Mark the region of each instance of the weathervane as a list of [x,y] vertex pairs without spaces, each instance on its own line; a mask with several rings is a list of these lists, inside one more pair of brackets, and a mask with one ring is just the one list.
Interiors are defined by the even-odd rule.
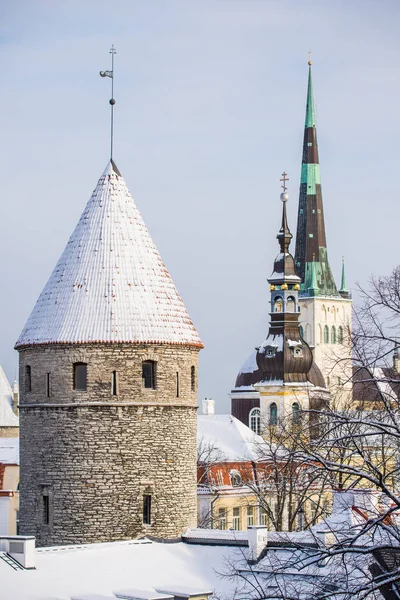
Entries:
[[282,174],[282,178],[279,180],[283,182],[283,185],[280,186],[283,188],[283,192],[286,192],[287,189],[286,182],[289,181],[289,177],[288,179],[287,174],[285,170]]
[[113,149],[114,117],[113,108],[114,110],[115,101],[113,92],[114,84],[114,55],[117,54],[113,44],[110,50],[111,58],[111,71],[108,70],[104,71],[100,71],[100,77],[107,77],[111,78],[111,99],[108,101],[111,106],[110,141],[110,157],[112,161],[113,155]]
[[308,54],[308,65],[311,66],[312,64],[311,51],[309,51]]

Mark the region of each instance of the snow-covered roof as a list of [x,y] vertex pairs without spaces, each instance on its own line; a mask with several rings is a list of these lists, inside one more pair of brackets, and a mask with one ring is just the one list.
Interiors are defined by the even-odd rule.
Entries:
[[110,161],[100,179],[65,249],[38,300],[17,342],[15,347],[47,343],[76,343],[109,342],[185,344],[202,347],[201,341],[194,326],[126,185],[115,164]]
[[239,558],[241,550],[235,547],[200,545],[181,543],[170,544],[142,541],[127,541],[80,546],[43,548],[36,550],[36,569],[27,571],[15,570],[0,559],[1,598],[9,598],[15,600],[47,600],[52,599],[66,600],[72,597],[80,597],[100,595],[113,598],[121,590],[137,589],[150,591],[173,589],[177,585],[204,591],[215,590],[220,593],[233,593],[233,587],[228,580],[221,580],[216,571],[223,570],[226,556]]
[[13,411],[12,406],[12,389],[6,376],[1,366],[0,367],[0,427],[19,427],[19,420]]
[[5,464],[19,465],[19,438],[0,438],[0,463]]
[[228,414],[219,414],[215,415],[198,415],[197,440],[198,448],[205,447],[215,449],[215,459],[233,462],[237,462],[251,460],[257,460],[260,456],[260,447],[265,445],[263,438],[254,433],[252,430],[236,418]]

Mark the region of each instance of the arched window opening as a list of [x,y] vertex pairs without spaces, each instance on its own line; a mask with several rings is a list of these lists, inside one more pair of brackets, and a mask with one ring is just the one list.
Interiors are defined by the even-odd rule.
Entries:
[[307,323],[305,329],[305,340],[306,342],[311,343],[312,341],[311,331],[311,327],[309,323]]
[[270,425],[277,425],[278,419],[278,408],[276,403],[272,403],[270,406],[270,421],[269,419]]
[[230,470],[230,475],[231,485],[235,487],[241,486],[242,484],[242,478],[238,470],[232,470],[231,472]]
[[287,312],[295,312],[296,310],[296,306],[294,297],[290,296],[287,299],[286,304],[286,308]]
[[322,329],[321,325],[318,325],[318,339],[320,344],[321,344],[323,340],[322,337]]
[[325,305],[322,305],[321,313],[322,317],[322,320],[325,321],[326,321],[326,309]]
[[300,406],[297,402],[294,402],[292,405],[292,419],[294,424],[299,424],[301,419],[301,415]]
[[332,326],[331,331],[331,343],[334,344],[336,343],[336,330],[335,326]]
[[249,425],[250,429],[258,435],[260,435],[261,427],[261,418],[260,409],[256,407],[251,410],[249,414]]
[[79,391],[87,391],[87,364],[85,363],[78,362],[73,364],[73,389]]
[[304,333],[303,326],[300,325],[299,328],[300,336],[303,340],[304,338]]
[[194,392],[196,391],[196,373],[195,366],[191,366],[191,391]]
[[278,297],[275,298],[274,303],[274,312],[282,312],[283,310],[283,303],[282,298],[278,296]]
[[343,344],[343,330],[342,326],[339,326],[338,331],[337,340],[339,344]]
[[149,361],[151,360],[142,362],[142,379],[143,387],[149,389],[156,389],[156,365],[155,361]]
[[325,325],[324,328],[324,343],[329,343],[329,329],[327,325]]
[[333,321],[334,319],[336,322],[336,312],[337,312],[334,306],[333,305],[331,309]]

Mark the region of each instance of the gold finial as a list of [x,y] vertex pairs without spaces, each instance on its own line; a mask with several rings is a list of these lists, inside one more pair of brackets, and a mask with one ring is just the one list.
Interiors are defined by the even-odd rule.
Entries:
[[310,66],[312,65],[311,52],[310,50],[308,53],[308,65]]

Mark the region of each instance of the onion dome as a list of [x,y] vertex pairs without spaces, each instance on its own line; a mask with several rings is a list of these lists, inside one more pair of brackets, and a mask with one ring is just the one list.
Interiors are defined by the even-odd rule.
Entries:
[[126,185],[115,163],[111,159],[102,175],[64,251],[39,298],[16,344],[16,348],[41,344],[76,344],[102,342],[113,343],[143,343],[178,344],[202,347],[202,343],[194,326]]

